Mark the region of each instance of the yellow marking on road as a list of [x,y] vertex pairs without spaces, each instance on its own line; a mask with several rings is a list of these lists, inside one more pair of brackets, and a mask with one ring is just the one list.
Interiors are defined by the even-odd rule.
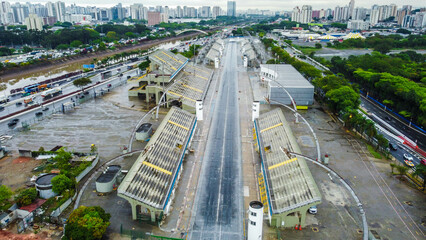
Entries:
[[281,123],[277,124],[273,126],[267,128],[260,131],[262,133],[268,130],[272,129],[276,127],[284,125],[282,124],[284,123]]
[[164,173],[169,174],[167,175],[172,175],[172,173],[171,172],[166,170],[162,168],[152,164],[148,162],[144,161],[143,164],[155,169]]
[[203,93],[203,91],[193,87],[189,86],[185,84],[182,84],[182,86],[186,87],[193,90],[198,92]]
[[196,100],[189,98],[177,93],[170,91],[167,92],[170,93],[170,94],[178,96],[186,99],[191,101],[196,102]]
[[170,120],[168,122],[174,125],[184,129],[188,131],[190,130],[188,128],[184,126],[174,122]]
[[268,170],[270,170],[284,165],[295,161],[297,160],[297,158],[294,158],[287,160],[277,164],[273,165],[269,167],[268,166]]

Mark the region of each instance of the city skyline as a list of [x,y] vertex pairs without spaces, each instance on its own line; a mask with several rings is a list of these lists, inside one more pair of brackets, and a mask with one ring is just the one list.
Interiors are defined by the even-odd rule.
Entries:
[[[238,11],[250,9],[257,9],[277,11],[291,11],[296,6],[310,5],[314,9],[320,9],[333,8],[338,5],[341,6],[349,5],[350,0],[342,0],[330,2],[322,0],[299,1],[293,0],[284,2],[280,0],[266,0],[259,4],[259,1],[249,0],[244,1],[236,0],[237,10]],[[62,0],[67,6],[73,4],[84,6],[112,7],[121,2],[126,7],[136,3],[142,4],[148,6],[157,6],[159,5],[172,7],[181,6],[197,7],[206,6],[219,6],[224,9],[226,9],[228,0],[213,1],[199,0],[170,0],[159,3],[158,1],[152,0],[146,0],[142,1],[138,0],[133,0],[125,1],[117,0],[111,1],[107,4],[102,0],[93,0],[87,3],[89,1],[79,0]],[[395,0],[391,1],[387,0],[377,0],[373,2],[365,0],[355,0],[355,7],[360,7],[371,8],[374,4],[383,5],[396,4],[399,8],[403,5],[412,5],[413,9],[421,7],[425,5],[419,5],[419,1],[411,0],[404,1],[400,0]],[[45,4],[48,2],[56,2],[55,0],[51,1],[47,0],[41,0],[37,1],[31,1],[32,5],[38,3]],[[16,2],[25,3],[29,1],[21,1],[5,0],[12,4]]]

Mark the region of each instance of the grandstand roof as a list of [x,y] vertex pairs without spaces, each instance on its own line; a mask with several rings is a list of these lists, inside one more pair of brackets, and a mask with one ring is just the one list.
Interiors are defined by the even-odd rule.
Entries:
[[155,208],[162,209],[167,205],[170,194],[176,184],[175,182],[179,173],[186,148],[191,138],[196,123],[196,119],[194,115],[188,112],[175,107],[172,107],[143,151],[133,165],[119,187],[118,193]]
[[199,66],[186,65],[178,77],[183,78],[177,83],[168,91],[167,96],[174,98],[181,98],[182,103],[188,106],[195,107],[196,100],[202,100],[206,91],[211,75],[213,71],[205,67]]
[[167,73],[172,74],[178,72],[184,65],[187,61],[188,59],[183,56],[180,54],[175,54],[169,51],[160,49],[149,55],[149,59],[157,65],[158,65],[158,69],[151,69],[151,71],[158,70],[162,72],[164,68],[164,73],[167,74]]
[[295,209],[313,203],[319,203],[321,200],[321,196],[315,182],[303,157],[296,157],[285,152],[291,152],[300,153],[300,150],[290,128],[287,123],[281,109],[277,108],[260,116],[256,121],[256,130],[263,168],[264,177],[267,184],[267,191],[269,203],[273,214],[277,214]]

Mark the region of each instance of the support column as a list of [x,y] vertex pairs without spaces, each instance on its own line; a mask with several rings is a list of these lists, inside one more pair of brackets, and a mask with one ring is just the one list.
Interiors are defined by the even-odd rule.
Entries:
[[155,222],[156,220],[155,213],[156,212],[151,210],[150,212],[151,214],[151,222]]
[[301,214],[300,223],[302,227],[305,227],[306,225],[306,221],[307,209],[306,211],[302,211]]
[[137,211],[136,213],[137,209],[136,211],[137,204],[136,204],[132,202],[130,202],[132,211],[132,218],[133,220],[137,220]]

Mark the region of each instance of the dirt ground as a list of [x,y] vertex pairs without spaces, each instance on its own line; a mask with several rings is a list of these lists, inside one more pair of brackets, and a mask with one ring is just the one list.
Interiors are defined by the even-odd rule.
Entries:
[[8,156],[0,160],[0,183],[8,186],[14,191],[22,187],[27,183],[29,178],[31,178],[33,174],[31,170],[40,164],[40,161],[32,158],[20,157],[17,158],[13,156]]

